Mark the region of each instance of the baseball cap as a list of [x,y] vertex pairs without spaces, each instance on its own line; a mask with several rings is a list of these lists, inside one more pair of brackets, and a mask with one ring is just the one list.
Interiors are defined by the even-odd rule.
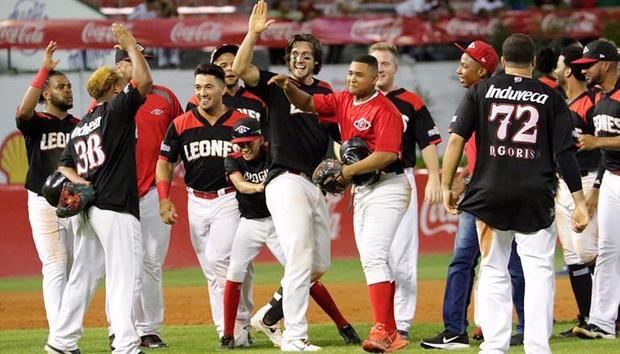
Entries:
[[599,61],[620,61],[620,55],[616,46],[612,43],[608,41],[604,40],[596,40],[589,43],[584,47],[583,51],[583,55],[581,59],[576,60],[571,63],[573,64],[593,64]]
[[[121,61],[130,61],[130,58],[127,51],[121,49],[117,49],[115,55],[115,63],[117,63]],[[155,56],[145,53],[145,49],[142,45],[138,43],[137,47],[142,54],[144,55],[145,59],[150,59],[154,57]]]
[[222,55],[226,53],[231,53],[236,56],[237,52],[238,52],[239,46],[235,44],[223,44],[219,46],[211,53],[211,57],[210,62],[213,63]]
[[499,62],[499,58],[496,52],[492,46],[485,42],[480,40],[475,40],[477,41],[472,42],[465,48],[460,45],[456,42],[455,44],[460,50],[467,54],[473,59],[477,62],[483,67],[492,75],[495,71]]
[[256,140],[262,136],[260,124],[258,120],[253,118],[245,118],[236,122],[233,126],[232,143],[239,143],[248,142]]

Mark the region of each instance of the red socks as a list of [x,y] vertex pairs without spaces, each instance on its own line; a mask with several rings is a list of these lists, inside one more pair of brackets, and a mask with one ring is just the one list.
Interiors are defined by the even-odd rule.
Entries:
[[238,308],[240,299],[241,283],[229,281],[227,279],[224,292],[224,336],[234,337],[234,329],[236,318]]
[[313,283],[310,289],[310,294],[312,297],[321,308],[334,322],[337,326],[339,328],[349,324],[343,316],[334,301],[330,294],[323,284],[317,281]]
[[394,306],[393,308],[395,289],[395,282],[387,282],[376,283],[368,286],[370,300],[373,312],[374,322],[377,323],[383,323],[387,332],[392,334],[396,329],[396,325],[394,317]]

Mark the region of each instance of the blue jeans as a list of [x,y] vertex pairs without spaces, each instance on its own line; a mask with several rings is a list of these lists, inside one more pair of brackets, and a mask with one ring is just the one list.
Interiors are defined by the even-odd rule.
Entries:
[[[459,215],[458,229],[456,236],[453,257],[448,269],[447,282],[444,296],[443,317],[445,329],[459,334],[466,332],[468,326],[467,309],[470,303],[476,268],[480,254],[479,246],[474,215],[464,212]],[[520,259],[516,250],[516,242],[513,241],[511,255],[508,266],[513,288],[513,301],[518,317],[517,333],[523,333],[524,323],[524,316],[523,312],[525,283]]]

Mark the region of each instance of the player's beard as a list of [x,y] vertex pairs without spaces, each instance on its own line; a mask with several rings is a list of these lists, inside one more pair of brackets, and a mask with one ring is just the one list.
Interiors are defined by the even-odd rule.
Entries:
[[71,103],[69,103],[64,100],[59,99],[53,96],[52,95],[50,102],[53,105],[62,111],[67,111],[72,108],[73,108],[73,104]]

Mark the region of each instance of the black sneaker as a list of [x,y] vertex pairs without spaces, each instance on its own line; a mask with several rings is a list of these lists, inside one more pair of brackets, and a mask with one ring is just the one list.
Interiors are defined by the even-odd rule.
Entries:
[[218,350],[229,350],[234,349],[234,337],[230,336],[223,336],[220,340],[220,346],[219,344]]
[[573,331],[575,327],[581,327],[586,325],[588,323],[585,321],[585,317],[578,315],[577,319],[573,326],[565,331],[561,332],[560,331],[560,336],[567,338],[572,337],[574,337]]
[[71,350],[64,350],[58,349],[48,344],[46,344],[44,348],[48,354],[81,354],[80,350],[79,349]]
[[615,339],[617,335],[610,333],[606,332],[596,325],[592,324],[586,324],[586,325],[573,328],[573,334],[578,337],[584,339],[595,339],[599,338],[606,339]]
[[428,349],[456,349],[469,348],[469,341],[468,336],[466,332],[461,334],[453,332],[448,330],[444,330],[443,332],[438,335],[434,337],[425,339],[421,341],[421,347]]
[[353,327],[349,324],[346,325],[338,329],[339,333],[342,337],[344,341],[345,345],[361,345],[361,340],[360,338]]
[[154,334],[149,334],[151,335],[147,335],[141,336],[141,342],[140,346],[147,348],[154,349],[167,347],[167,345],[158,335]]
[[524,340],[524,336],[523,333],[518,333],[513,335],[512,334],[510,341],[510,346],[519,346],[523,345]]
[[401,337],[402,338],[405,340],[409,341],[409,332],[407,331],[401,330],[397,330],[397,332]]

